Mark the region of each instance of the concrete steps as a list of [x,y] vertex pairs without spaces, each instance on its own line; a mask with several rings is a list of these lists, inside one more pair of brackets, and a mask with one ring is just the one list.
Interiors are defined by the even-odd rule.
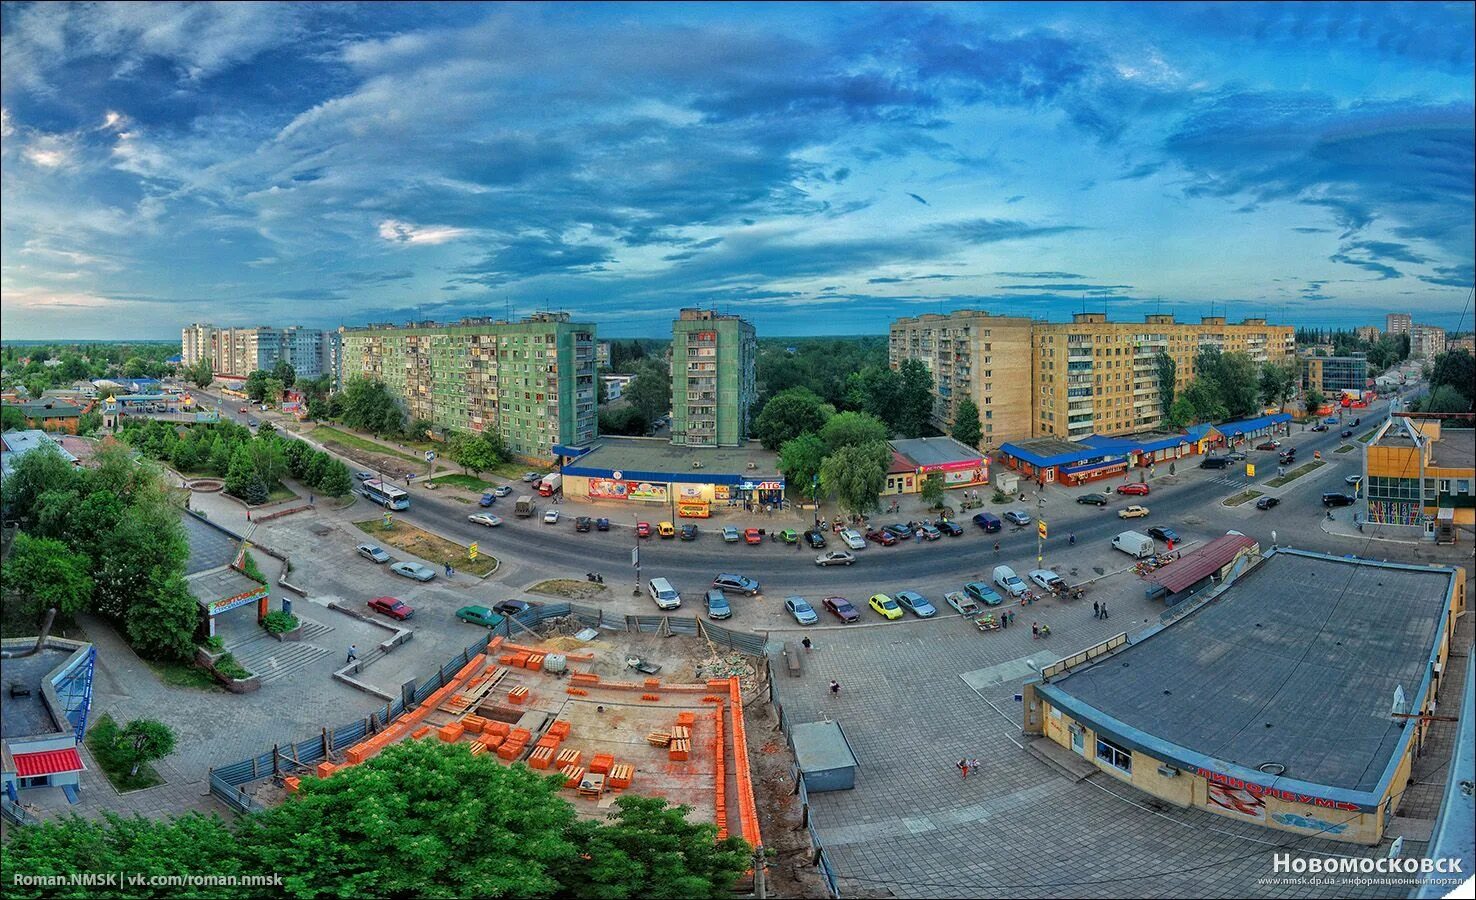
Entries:
[[250,671],[258,675],[264,684],[286,676],[305,668],[334,651],[310,643],[290,642],[277,642],[274,638],[264,642],[253,642],[248,646],[232,651],[239,663]]

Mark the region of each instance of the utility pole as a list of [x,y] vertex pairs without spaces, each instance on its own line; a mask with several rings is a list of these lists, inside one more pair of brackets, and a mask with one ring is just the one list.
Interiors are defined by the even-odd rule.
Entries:
[[[633,524],[633,537],[632,562],[635,572],[635,584],[633,589],[632,596],[639,596],[640,592],[641,577],[640,556],[639,536],[638,531]],[[638,519],[638,515],[633,518]]]
[[764,862],[765,854],[762,845],[755,847],[753,854],[754,890],[757,900],[766,900],[767,896]]

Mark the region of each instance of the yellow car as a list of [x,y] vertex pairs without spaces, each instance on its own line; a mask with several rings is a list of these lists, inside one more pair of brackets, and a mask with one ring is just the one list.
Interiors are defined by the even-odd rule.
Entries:
[[1138,505],[1132,505],[1118,511],[1118,516],[1125,519],[1130,518],[1145,517],[1149,515],[1150,510],[1146,507]]
[[901,619],[904,614],[900,604],[888,595],[882,594],[876,594],[870,598],[869,605],[874,611],[890,620]]
[[671,538],[675,536],[675,529],[673,523],[667,521],[663,521],[658,524],[658,534],[660,538]]

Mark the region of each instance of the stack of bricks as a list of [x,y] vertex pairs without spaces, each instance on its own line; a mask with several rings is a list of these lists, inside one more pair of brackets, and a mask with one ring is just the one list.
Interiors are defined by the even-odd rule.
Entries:
[[450,743],[458,741],[463,735],[465,731],[464,725],[460,721],[456,721],[441,727],[438,733],[441,741]]
[[532,735],[526,729],[516,728],[511,730],[497,751],[499,758],[510,761],[515,759],[521,755]]
[[610,788],[619,789],[628,788],[631,783],[634,771],[632,766],[628,764],[616,764],[612,768],[609,774],[608,784]]
[[673,729],[668,747],[668,757],[670,761],[685,761],[689,759],[690,747],[690,730],[687,726],[677,725]]
[[555,765],[562,770],[563,768],[573,765],[578,765],[582,756],[581,751],[571,748],[566,748],[558,750]]
[[615,765],[613,755],[609,754],[596,754],[593,759],[589,767],[589,772],[597,774],[608,774]]
[[584,768],[575,764],[568,764],[560,767],[561,773],[565,776],[564,788],[578,788],[583,778],[585,772]]
[[481,734],[487,721],[482,717],[474,714],[469,714],[461,720],[466,734]]
[[509,702],[516,705],[521,705],[528,699],[529,693],[527,687],[519,685],[511,690],[508,695]]
[[553,761],[555,751],[552,747],[540,745],[536,747],[528,759],[528,765],[532,768],[542,770],[548,769]]
[[647,734],[646,739],[649,745],[659,747],[669,747],[673,736],[669,732],[663,731],[655,731]]
[[525,668],[529,670],[536,671],[541,670],[546,654],[542,653],[530,653],[525,663]]

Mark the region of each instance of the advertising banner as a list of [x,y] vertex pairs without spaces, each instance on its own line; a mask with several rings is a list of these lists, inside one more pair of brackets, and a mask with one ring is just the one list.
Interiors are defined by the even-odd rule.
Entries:
[[589,482],[588,496],[595,499],[634,500],[650,502],[666,502],[668,494],[666,485],[647,482],[640,482],[591,478]]

